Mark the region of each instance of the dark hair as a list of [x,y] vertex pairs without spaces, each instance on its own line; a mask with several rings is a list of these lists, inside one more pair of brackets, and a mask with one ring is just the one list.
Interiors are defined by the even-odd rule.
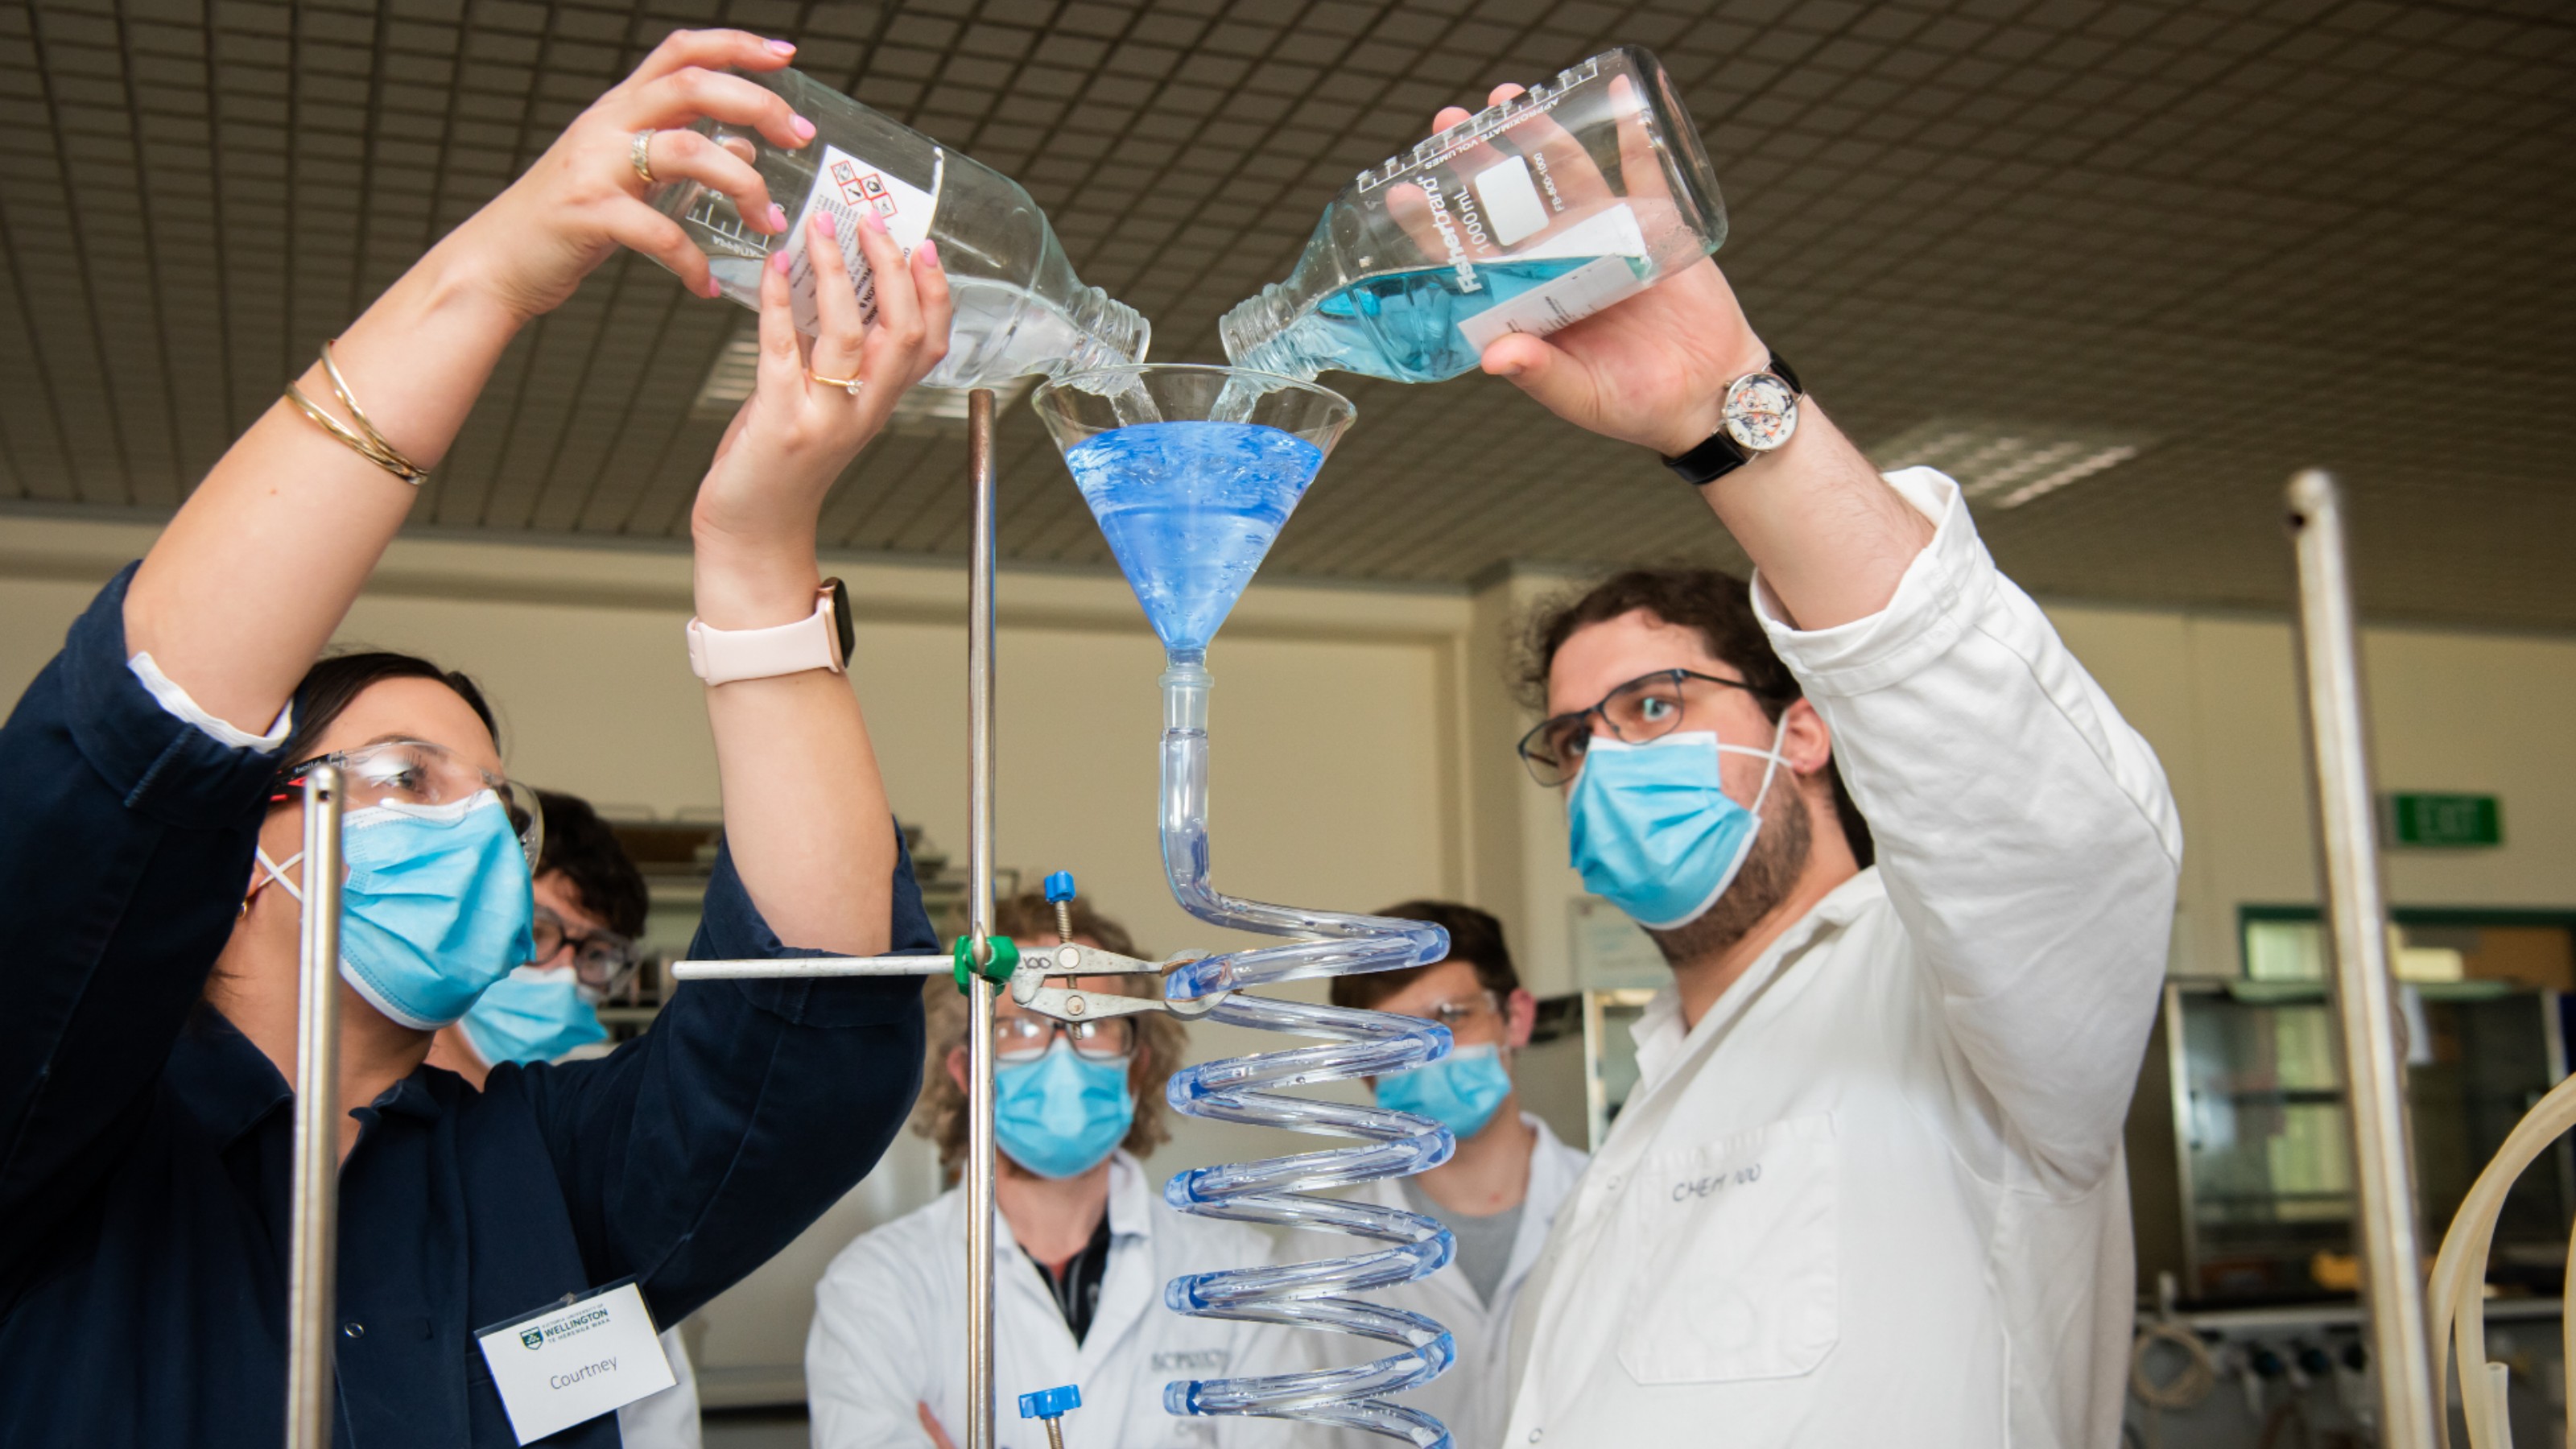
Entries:
[[[1665,566],[1620,571],[1578,596],[1543,607],[1531,618],[1518,681],[1526,703],[1544,713],[1552,660],[1575,631],[1637,611],[1667,623],[1697,631],[1711,656],[1737,669],[1766,718],[1775,721],[1803,692],[1795,677],[1774,652],[1751,603],[1748,583],[1722,570]],[[1870,832],[1833,761],[1826,771],[1840,825],[1858,863],[1866,868],[1875,858]]]
[[[1431,900],[1411,900],[1379,910],[1374,915],[1426,922],[1440,926],[1449,933],[1450,947],[1446,961],[1463,962],[1472,968],[1481,987],[1504,1000],[1521,986],[1499,919],[1487,912],[1464,904]],[[1330,978],[1330,1001],[1335,1006],[1368,1009],[1403,991],[1433,967],[1425,966]]]
[[536,873],[561,872],[583,909],[618,934],[631,938],[642,934],[650,905],[646,881],[611,829],[585,800],[568,794],[539,789],[537,793],[543,818],[543,841]]
[[449,671],[417,656],[387,651],[363,651],[325,657],[310,667],[294,691],[292,728],[279,761],[286,767],[306,762],[314,752],[314,745],[359,694],[377,683],[398,678],[427,678],[449,687],[473,710],[498,745],[498,732],[494,714],[474,680],[461,672]]

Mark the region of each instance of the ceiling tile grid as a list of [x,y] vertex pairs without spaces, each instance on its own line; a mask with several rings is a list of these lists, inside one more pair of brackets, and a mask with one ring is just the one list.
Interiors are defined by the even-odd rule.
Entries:
[[[2275,609],[2288,598],[2278,490],[2292,468],[2324,462],[2350,481],[2364,602],[2384,615],[2576,629],[2576,594],[2559,583],[2575,531],[2576,373],[2576,18],[2558,0],[1152,0],[892,0],[874,4],[627,0],[20,0],[0,8],[0,119],[25,141],[0,158],[0,502],[166,512],[328,336],[437,238],[517,176],[573,115],[675,24],[729,23],[797,39],[806,70],[1020,179],[1048,210],[1081,274],[1154,318],[1158,358],[1216,358],[1215,318],[1293,264],[1320,210],[1349,175],[1416,140],[1433,110],[1627,41],[1654,47],[1693,108],[1732,212],[1721,260],[1759,325],[1864,447],[1955,417],[2150,440],[2137,456],[2012,508],[1978,505],[1996,555],[2035,591],[2082,597]],[[1308,577],[1462,583],[1507,560],[1741,559],[1652,459],[1562,426],[1489,378],[1410,387],[1332,375],[1363,415],[1273,550],[1271,570]],[[513,346],[416,517],[439,530],[657,540],[685,536],[690,495],[722,428],[689,404],[744,312],[685,296],[650,262],[622,257]],[[826,541],[847,549],[953,557],[967,546],[961,440],[938,430],[890,433],[865,455],[826,506]],[[1097,564],[1106,551],[1032,417],[1004,417],[1002,549],[1015,559]]]

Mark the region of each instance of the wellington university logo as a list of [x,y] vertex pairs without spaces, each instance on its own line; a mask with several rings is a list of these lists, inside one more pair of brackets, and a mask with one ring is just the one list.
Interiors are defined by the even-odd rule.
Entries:
[[556,1318],[524,1328],[519,1336],[524,1347],[532,1351],[540,1349],[548,1343],[607,1326],[610,1316],[606,1308],[589,1308],[577,1310]]

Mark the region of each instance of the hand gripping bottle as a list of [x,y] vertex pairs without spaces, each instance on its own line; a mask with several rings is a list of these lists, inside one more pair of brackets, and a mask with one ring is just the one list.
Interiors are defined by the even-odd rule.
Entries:
[[805,256],[810,216],[830,211],[866,319],[873,320],[873,280],[858,248],[860,209],[877,210],[907,256],[926,238],[933,239],[952,284],[954,312],[950,351],[925,383],[950,388],[992,386],[1023,374],[1139,362],[1146,356],[1151,326],[1137,311],[1078,281],[1045,215],[1016,182],[792,69],[744,76],[777,93],[818,128],[816,137],[800,150],[778,148],[756,132],[702,120],[696,128],[751,159],[793,224],[783,237],[745,226],[730,199],[689,180],[665,185],[652,198],[707,255],[725,296],[756,310],[761,266],[774,248],[789,249],[798,326],[810,335],[817,327],[812,268]]
[[1484,347],[1511,330],[1544,335],[1638,293],[1717,250],[1726,228],[1722,199],[1695,129],[1658,60],[1641,48],[1623,47],[1590,59],[1359,174],[1329,205],[1290,278],[1235,306],[1219,323],[1226,354],[1235,365],[1310,380],[1323,370],[1343,370],[1409,382],[1439,381],[1476,367]]

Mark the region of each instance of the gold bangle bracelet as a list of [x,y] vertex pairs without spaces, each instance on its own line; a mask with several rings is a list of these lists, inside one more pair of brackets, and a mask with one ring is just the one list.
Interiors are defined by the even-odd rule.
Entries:
[[328,340],[320,348],[320,359],[335,395],[359,424],[355,431],[315,403],[294,381],[285,386],[284,396],[327,433],[380,468],[416,487],[428,478],[429,470],[412,461],[379,433],[356,400],[334,360]]

